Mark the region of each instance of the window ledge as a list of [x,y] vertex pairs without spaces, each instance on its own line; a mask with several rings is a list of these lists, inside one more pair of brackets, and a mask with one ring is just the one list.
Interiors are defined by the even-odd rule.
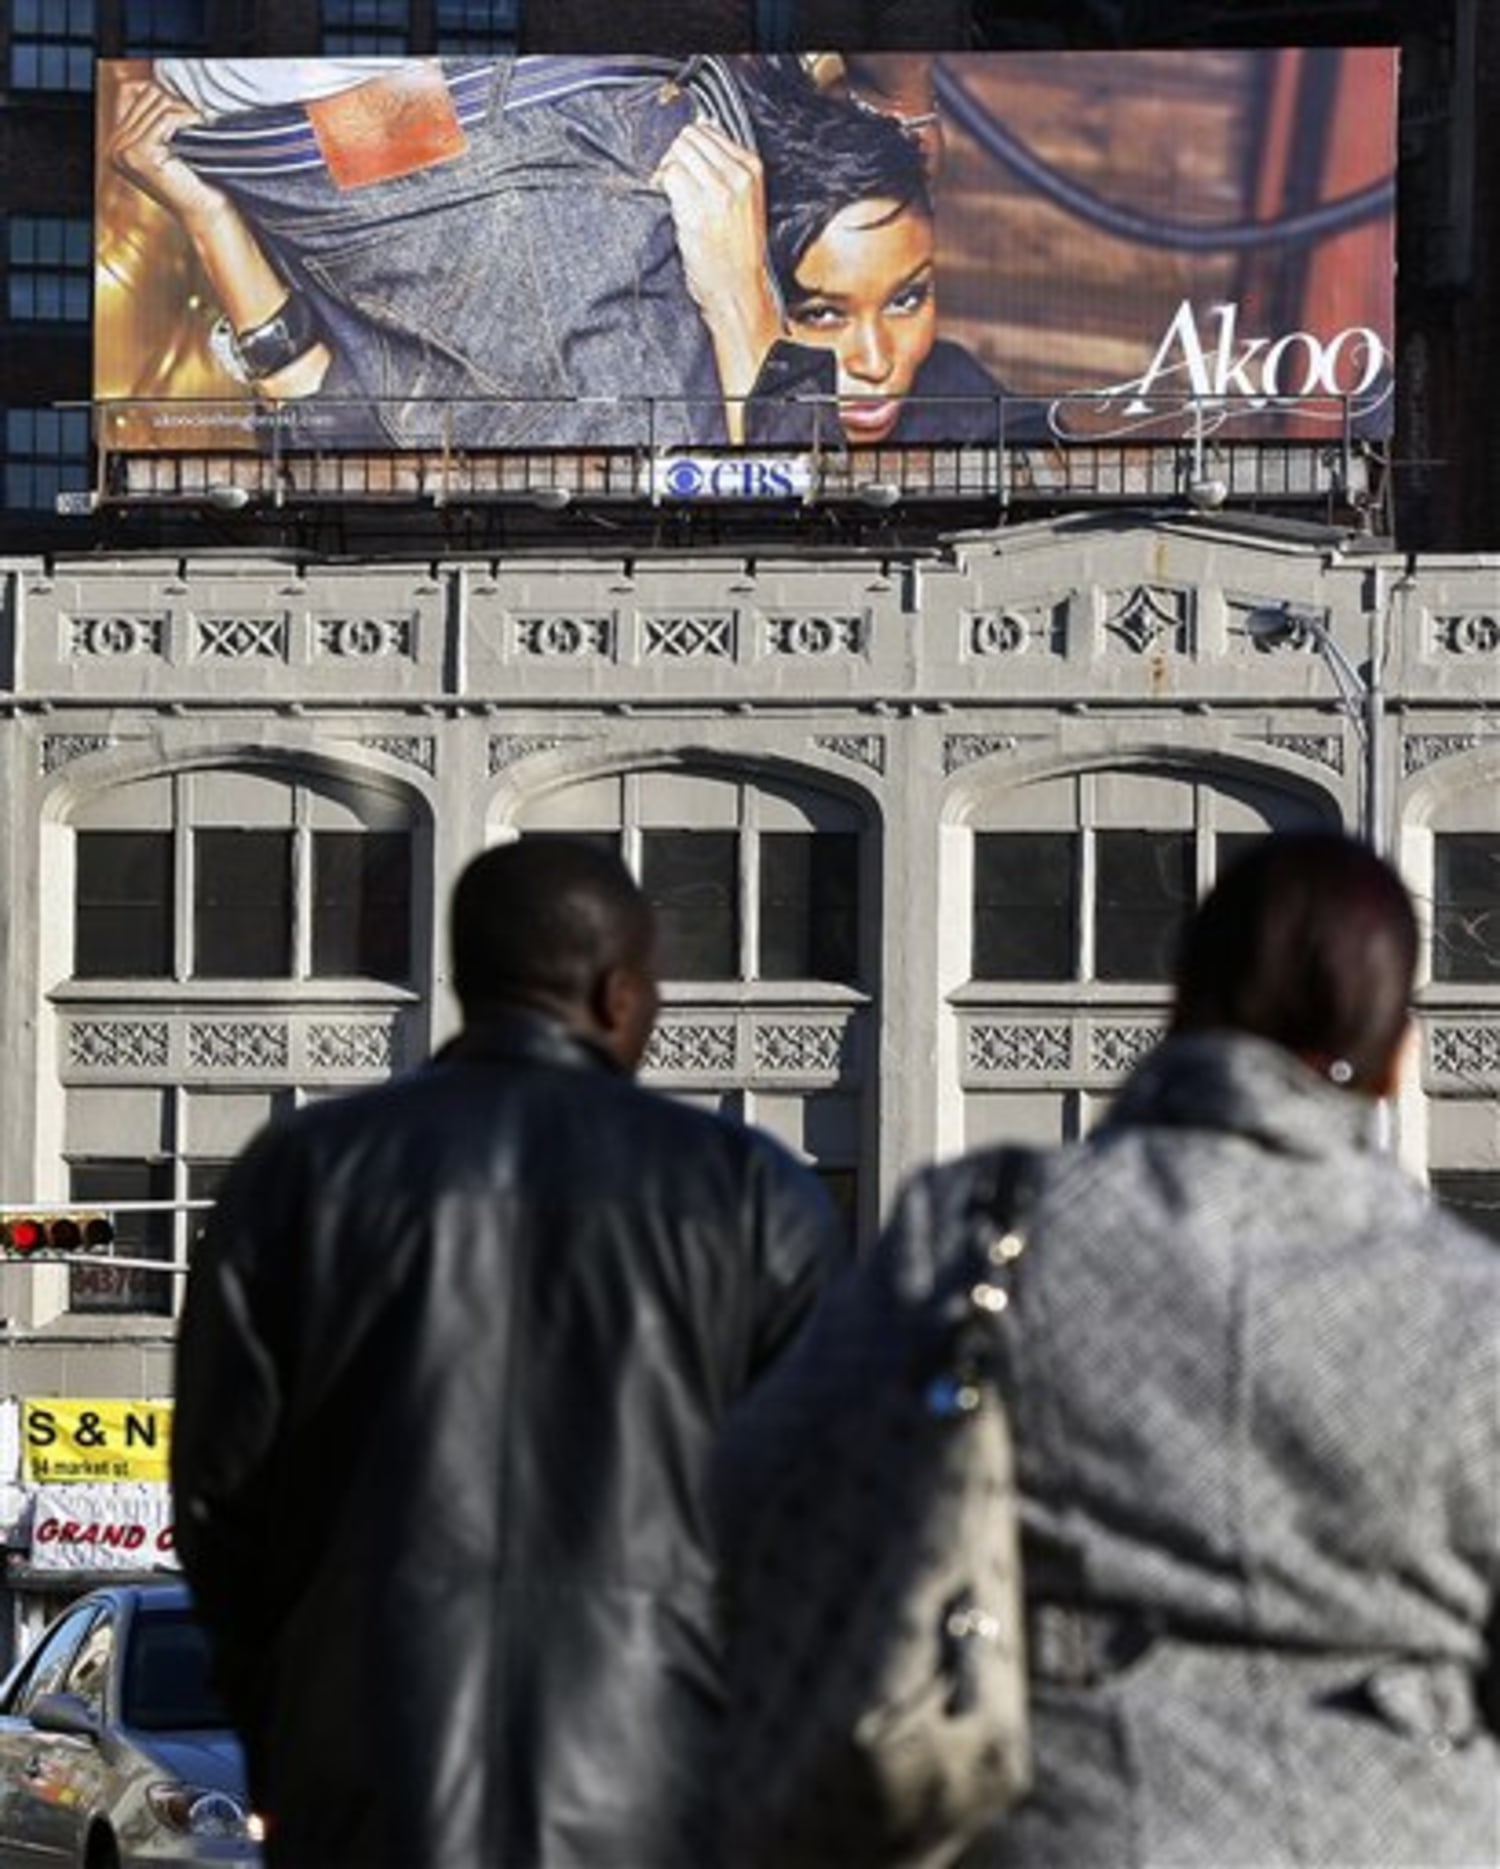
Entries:
[[1003,1007],[1010,1011],[1031,1006],[1049,1010],[1066,1009],[1085,1013],[1102,1007],[1138,1009],[1143,1012],[1166,1013],[1172,1002],[1172,988],[1164,983],[1103,982],[1077,980],[1064,982],[1008,981],[968,981],[948,991],[947,1003],[959,1008]]
[[60,1009],[97,1005],[141,1005],[194,1008],[231,1002],[237,1007],[273,1008],[282,1006],[353,1005],[407,1006],[420,1004],[422,996],[414,989],[381,982],[358,980],[239,981],[226,979],[181,981],[145,979],[141,980],[66,982],[54,987],[47,995],[49,1002]]
[[661,983],[662,1009],[708,1005],[731,1007],[791,1006],[857,1008],[872,1004],[872,997],[866,990],[836,983],[809,981],[732,980],[728,981],[677,981]]

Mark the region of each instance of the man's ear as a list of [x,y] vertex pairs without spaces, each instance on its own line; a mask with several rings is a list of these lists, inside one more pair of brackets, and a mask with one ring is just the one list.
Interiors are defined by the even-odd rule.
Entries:
[[654,979],[641,969],[617,964],[602,971],[596,979],[590,999],[590,1010],[596,1029],[596,1035],[622,1067],[633,1072],[638,1067],[654,1025],[658,1002]]

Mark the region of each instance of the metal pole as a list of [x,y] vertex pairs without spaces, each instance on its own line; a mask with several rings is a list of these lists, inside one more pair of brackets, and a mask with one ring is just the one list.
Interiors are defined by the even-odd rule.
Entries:
[[1387,594],[1384,567],[1375,566],[1369,574],[1367,613],[1368,639],[1368,670],[1364,685],[1365,839],[1379,856],[1389,855],[1384,754],[1384,703],[1383,670]]

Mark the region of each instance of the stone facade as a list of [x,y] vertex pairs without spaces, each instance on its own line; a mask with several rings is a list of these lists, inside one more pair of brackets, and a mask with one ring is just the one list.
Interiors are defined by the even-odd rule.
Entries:
[[[149,1159],[177,1202],[279,1106],[375,1080],[422,1057],[453,1024],[443,956],[443,905],[457,869],[482,844],[537,830],[614,833],[634,861],[654,829],[722,828],[740,839],[742,889],[753,900],[760,840],[780,832],[843,831],[859,844],[860,957],[852,983],[760,977],[752,956],[726,980],[669,982],[647,1074],[663,1088],[766,1124],[841,1182],[867,1240],[901,1177],[920,1161],[1002,1135],[1051,1140],[1086,1129],[1165,1018],[1166,984],[1091,977],[1088,938],[1067,978],[1020,982],[975,977],[975,843],[997,831],[1075,832],[1086,853],[1113,829],[1185,835],[1197,887],[1210,880],[1225,838],[1310,819],[1370,827],[1428,903],[1436,836],[1500,830],[1500,577],[1486,559],[1409,561],[1293,527],[1277,534],[1222,518],[1181,517],[1146,525],[1073,520],[957,539],[919,555],[772,560],[704,556],[306,567],[253,558],[9,563],[0,620],[8,813],[1,836],[0,1005],[11,1082],[36,1089],[4,1100],[0,1152],[7,1200],[66,1199],[78,1165]],[[86,830],[282,824],[407,830],[412,842],[410,978],[240,980],[75,978],[73,841]],[[1496,1168],[1500,998],[1481,983],[1423,987],[1421,1067],[1392,1118],[1393,1141],[1416,1172]],[[7,1271],[0,1308],[31,1333],[70,1329],[68,1273]],[[1080,921],[1088,922],[1091,856],[1084,854]]]

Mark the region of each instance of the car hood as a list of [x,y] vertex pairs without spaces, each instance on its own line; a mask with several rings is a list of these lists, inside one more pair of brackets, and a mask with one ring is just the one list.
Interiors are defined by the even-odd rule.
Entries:
[[217,1730],[147,1733],[135,1728],[130,1735],[131,1742],[142,1755],[160,1767],[164,1775],[175,1777],[182,1782],[223,1791],[243,1800],[246,1794],[246,1776],[242,1748],[236,1736],[227,1730]]

